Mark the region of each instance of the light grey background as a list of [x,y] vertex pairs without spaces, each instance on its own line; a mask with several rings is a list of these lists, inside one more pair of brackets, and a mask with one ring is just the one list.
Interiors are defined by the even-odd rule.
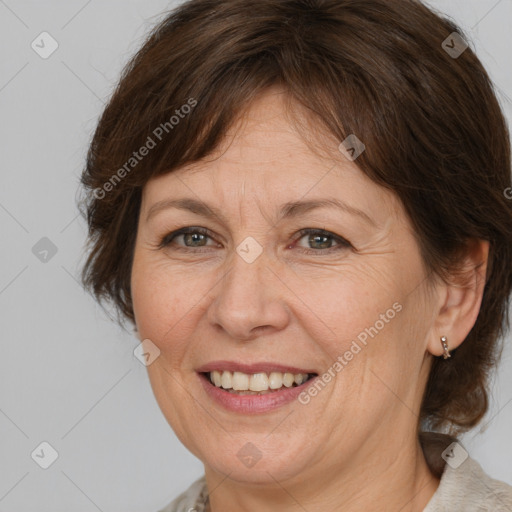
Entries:
[[[202,474],[202,465],[178,442],[157,406],[144,367],[132,354],[138,339],[117,327],[82,289],[77,276],[84,257],[85,224],[76,211],[75,196],[87,145],[103,106],[112,91],[123,65],[141,44],[144,36],[174,3],[164,0],[67,0],[0,0],[0,136],[1,158],[0,219],[2,246],[0,257],[0,313],[2,344],[0,363],[0,512],[98,511],[109,512],[153,512],[164,505]],[[429,3],[452,16],[467,32],[500,91],[500,97],[509,121],[512,117],[512,72],[510,56],[512,48],[512,0],[437,0]],[[466,447],[490,475],[512,484],[512,404],[512,353],[509,339],[493,392],[493,402],[482,433],[478,430],[465,438]],[[45,440],[59,453],[56,462],[45,470],[36,465],[30,454]],[[49,32],[60,46],[48,59],[42,59],[30,46],[43,30]],[[31,251],[42,237],[50,238],[58,252],[44,264]]]

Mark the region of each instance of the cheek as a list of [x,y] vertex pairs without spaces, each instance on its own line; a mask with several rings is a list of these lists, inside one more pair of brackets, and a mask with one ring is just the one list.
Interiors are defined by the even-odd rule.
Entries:
[[316,279],[308,285],[297,283],[297,289],[308,291],[304,298],[305,302],[317,318],[316,322],[327,327],[331,334],[331,338],[340,350],[345,349],[346,345],[363,333],[362,338],[367,330],[376,326],[378,331],[385,330],[398,314],[393,304],[399,301],[402,295],[396,279],[391,278],[388,266],[388,272],[382,273],[376,268],[366,267],[359,268],[339,268],[326,275],[321,279]]
[[374,403],[381,410],[380,403],[393,396],[372,372],[382,377],[395,390],[398,385],[398,376],[412,369],[406,357],[408,344],[416,343],[424,327],[416,317],[418,312],[417,301],[421,302],[420,291],[411,294],[412,279],[389,262],[385,265],[366,265],[360,268],[353,267],[337,271],[324,281],[316,281],[307,297],[307,301],[317,315],[316,325],[325,326],[322,331],[328,333],[327,338],[319,331],[314,332],[313,338],[326,354],[325,371],[335,376],[331,390],[342,394],[338,399],[347,405],[351,403],[358,407],[363,397],[366,404]]
[[167,270],[160,265],[155,265],[136,258],[133,265],[131,286],[133,305],[139,336],[143,339],[148,338],[158,345],[170,336],[174,336],[186,326],[188,317],[194,314],[194,305],[199,301],[197,285],[178,273]]

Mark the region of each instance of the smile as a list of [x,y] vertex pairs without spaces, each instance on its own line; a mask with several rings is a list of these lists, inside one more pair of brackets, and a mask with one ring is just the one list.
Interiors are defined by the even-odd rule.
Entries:
[[216,361],[208,364],[196,370],[202,386],[208,398],[223,409],[232,412],[247,414],[259,414],[269,412],[297,400],[301,392],[314,383],[319,374],[311,370],[266,363],[248,365],[236,362]]

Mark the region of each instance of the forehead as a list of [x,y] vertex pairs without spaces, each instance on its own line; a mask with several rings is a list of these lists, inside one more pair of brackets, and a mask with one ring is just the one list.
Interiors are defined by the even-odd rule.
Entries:
[[[302,199],[320,199],[327,196],[336,197],[370,213],[385,210],[392,212],[397,210],[397,200],[389,191],[371,181],[357,166],[355,162],[348,161],[338,150],[339,142],[318,125],[314,125],[306,114],[294,109],[293,117],[290,116],[286,95],[278,89],[273,89],[259,96],[233,124],[216,150],[201,161],[193,162],[171,172],[152,179],[145,186],[143,196],[143,208],[147,210],[154,203],[172,197],[196,195],[200,198],[205,198],[227,208],[231,205],[238,204],[249,198],[257,199],[260,204],[276,203],[281,204]],[[302,128],[309,127],[311,131],[297,130],[297,118]]]

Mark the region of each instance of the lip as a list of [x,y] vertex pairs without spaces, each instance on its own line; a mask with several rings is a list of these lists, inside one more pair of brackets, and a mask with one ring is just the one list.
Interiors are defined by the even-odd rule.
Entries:
[[301,373],[306,373],[310,374],[319,372],[315,370],[282,365],[270,362],[261,362],[250,364],[241,363],[233,361],[222,360],[220,361],[213,361],[196,369],[196,372],[201,373],[207,373],[215,370],[222,371],[237,371],[248,374],[277,372],[298,374]]
[[[298,396],[318,378],[318,375],[298,386],[287,388],[261,395],[240,395],[228,392],[222,388],[217,387],[211,382],[207,376],[202,373],[197,374],[204,389],[208,396],[216,403],[228,411],[249,415],[260,414],[273,411],[290,403],[298,399]],[[296,373],[315,373],[313,372],[299,372]]]

